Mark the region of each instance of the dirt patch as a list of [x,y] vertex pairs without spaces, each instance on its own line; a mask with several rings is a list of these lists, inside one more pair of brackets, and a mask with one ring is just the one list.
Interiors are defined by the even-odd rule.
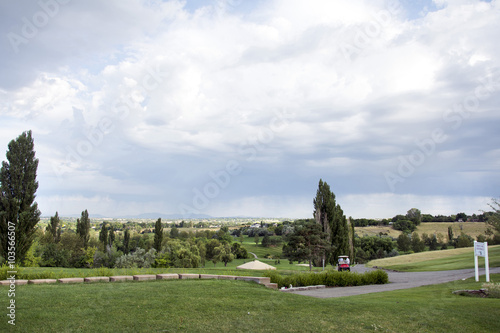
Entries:
[[459,290],[452,292],[455,294],[462,296],[476,297],[487,298],[488,296],[487,290],[483,289],[479,289],[481,290]]

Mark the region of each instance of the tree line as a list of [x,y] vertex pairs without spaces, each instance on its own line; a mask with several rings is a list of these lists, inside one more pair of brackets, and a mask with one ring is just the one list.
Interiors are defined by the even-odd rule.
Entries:
[[208,262],[226,264],[236,258],[247,258],[246,250],[241,246],[243,234],[254,237],[257,244],[261,236],[263,246],[283,246],[283,256],[292,261],[307,261],[310,265],[335,264],[339,255],[348,255],[352,258],[364,259],[397,254],[396,249],[400,252],[431,250],[453,246],[457,247],[470,246],[473,240],[470,236],[463,234],[455,236],[450,229],[447,236],[419,234],[414,231],[421,222],[451,222],[447,219],[484,220],[489,226],[487,234],[479,236],[491,244],[500,244],[500,205],[498,200],[492,199],[490,206],[493,211],[470,217],[463,213],[448,217],[425,215],[415,208],[410,209],[405,215],[398,215],[389,220],[376,221],[377,223],[390,224],[402,233],[396,240],[385,236],[357,237],[354,229],[355,225],[372,223],[367,219],[347,219],[328,184],[320,179],[316,195],[313,200],[313,219],[287,221],[278,225],[261,225],[262,228],[240,228],[234,236],[240,238],[240,242],[234,242],[226,225],[217,231],[201,230],[194,232],[181,231],[177,229],[186,226],[184,221],[165,233],[161,219],[156,220],[152,237],[147,233],[140,234],[130,226],[124,225],[120,230],[113,224],[103,222],[100,226],[99,237],[90,237],[91,222],[86,209],[76,221],[76,230],[63,230],[57,211],[44,231],[35,227],[41,218],[35,198],[38,185],[36,178],[38,160],[35,156],[34,145],[31,131],[27,131],[8,144],[7,161],[2,162],[0,173],[0,260],[17,264],[70,267],[198,267]]

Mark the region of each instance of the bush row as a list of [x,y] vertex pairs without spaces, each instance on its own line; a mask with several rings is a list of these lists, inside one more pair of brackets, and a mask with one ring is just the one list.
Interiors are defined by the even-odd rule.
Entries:
[[324,285],[332,287],[358,286],[376,284],[385,284],[389,282],[387,272],[380,270],[362,273],[330,271],[318,273],[296,273],[289,275],[282,275],[275,271],[267,271],[264,275],[271,278],[271,283],[277,283],[279,288],[292,286],[294,287],[318,285]]

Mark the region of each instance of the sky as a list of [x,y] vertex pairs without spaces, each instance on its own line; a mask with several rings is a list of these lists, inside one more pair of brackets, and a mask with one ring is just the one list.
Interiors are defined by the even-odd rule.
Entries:
[[418,207],[424,214],[480,214],[499,193],[500,179],[500,1],[458,0],[356,0],[344,1],[322,0],[108,0],[64,0],[16,1],[0,0],[0,160],[4,160],[8,143],[25,131],[32,130],[39,164],[37,202],[43,215],[73,215],[87,209],[91,215],[130,216],[153,212],[173,214],[188,218],[204,214],[216,217],[233,216],[311,218],[313,213],[313,202],[320,178],[329,184],[346,216],[357,218],[388,218]]

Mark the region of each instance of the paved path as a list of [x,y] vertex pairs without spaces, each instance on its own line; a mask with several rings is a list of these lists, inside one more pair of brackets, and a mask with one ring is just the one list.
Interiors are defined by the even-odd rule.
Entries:
[[[354,287],[341,287],[292,292],[296,294],[320,298],[341,297],[371,293],[413,288],[426,285],[437,284],[474,277],[475,273],[474,269],[465,269],[461,270],[444,271],[430,272],[401,272],[387,271],[390,283],[382,285],[370,285]],[[358,265],[351,268],[353,271],[362,273],[373,269],[368,268],[363,265]],[[490,268],[490,274],[500,273],[500,267]],[[479,270],[479,274],[482,275],[481,281],[485,281],[484,268]]]
[[254,256],[255,259],[258,259],[257,255],[255,253],[251,252],[249,252],[250,254]]

